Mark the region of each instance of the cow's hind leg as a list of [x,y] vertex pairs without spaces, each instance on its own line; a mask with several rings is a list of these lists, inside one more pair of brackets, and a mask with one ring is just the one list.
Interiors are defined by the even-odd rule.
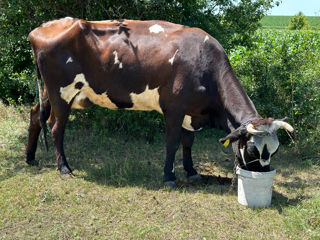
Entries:
[[64,134],[67,121],[69,116],[70,108],[71,107],[64,103],[62,104],[58,104],[53,108],[54,120],[50,121],[53,126],[51,131],[52,135],[53,144],[54,144],[57,163],[58,168],[60,172],[60,174],[72,174],[71,168],[69,166],[66,159],[64,152],[63,142],[64,138]]
[[[40,107],[39,103],[35,105],[31,111],[30,116],[30,121],[29,130],[28,141],[26,149],[26,162],[30,165],[37,165],[38,163],[35,159],[35,154],[37,147],[38,140],[41,129],[40,120]],[[50,112],[50,103],[47,98],[44,102],[45,117],[45,121],[49,118]]]
[[166,130],[166,157],[164,171],[164,181],[165,185],[172,187],[170,188],[174,188],[176,187],[175,182],[176,178],[174,170],[174,165],[175,155],[181,141],[181,128],[184,116],[184,114],[180,113],[175,110],[170,111],[166,110],[164,114],[165,118]]
[[183,128],[182,129],[182,135],[183,155],[183,164],[184,168],[187,173],[187,176],[188,180],[192,182],[201,180],[201,177],[194,168],[191,154],[191,151],[194,140],[194,132],[189,131]]

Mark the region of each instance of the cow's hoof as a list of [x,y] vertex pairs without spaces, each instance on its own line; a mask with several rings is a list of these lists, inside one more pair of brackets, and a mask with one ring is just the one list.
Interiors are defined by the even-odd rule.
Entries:
[[170,188],[171,189],[176,189],[177,186],[176,185],[174,181],[167,181],[163,183],[165,184],[164,185]]
[[39,162],[34,159],[27,159],[26,162],[28,165],[33,166],[38,166],[39,164]]
[[72,172],[70,168],[66,166],[63,166],[60,170],[60,178],[63,179],[68,179],[73,178],[75,177]]
[[60,171],[60,175],[73,175],[72,172],[70,168],[66,166],[62,166],[64,167],[61,167]]
[[35,154],[33,153],[28,152],[27,154],[26,152],[26,163],[31,166],[37,166],[39,164],[38,161],[35,160]]
[[191,183],[195,183],[202,182],[202,178],[200,174],[195,174],[195,175],[188,177],[187,178],[188,182]]

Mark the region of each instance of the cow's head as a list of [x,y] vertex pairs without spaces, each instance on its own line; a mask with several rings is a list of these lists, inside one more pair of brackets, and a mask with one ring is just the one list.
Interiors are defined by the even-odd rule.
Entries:
[[232,143],[233,150],[239,161],[241,167],[248,170],[253,171],[270,171],[270,161],[272,156],[277,152],[279,145],[278,137],[276,133],[279,128],[285,129],[290,132],[292,132],[294,128],[283,120],[275,120],[271,118],[261,118],[253,121],[246,125],[243,125],[233,131],[228,135],[224,138],[220,139],[220,142],[226,146],[230,143]]

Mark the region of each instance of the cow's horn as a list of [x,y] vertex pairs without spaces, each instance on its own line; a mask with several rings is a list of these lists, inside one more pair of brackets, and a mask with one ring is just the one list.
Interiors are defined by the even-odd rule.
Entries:
[[294,129],[293,128],[289,123],[279,120],[276,120],[272,123],[274,124],[279,128],[285,129],[286,130],[290,132],[293,132]]
[[248,124],[246,128],[249,133],[253,135],[265,133],[265,131],[256,130],[253,125],[254,124],[249,123],[251,124]]

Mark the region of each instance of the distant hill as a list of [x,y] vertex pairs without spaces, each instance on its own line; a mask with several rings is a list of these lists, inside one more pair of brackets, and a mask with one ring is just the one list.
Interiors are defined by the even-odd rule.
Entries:
[[[262,20],[261,25],[262,23],[262,28],[269,29],[284,29],[288,26],[290,19],[294,16],[265,16]],[[307,16],[307,19],[309,23],[312,28],[316,29],[320,23],[320,17],[318,16]]]

